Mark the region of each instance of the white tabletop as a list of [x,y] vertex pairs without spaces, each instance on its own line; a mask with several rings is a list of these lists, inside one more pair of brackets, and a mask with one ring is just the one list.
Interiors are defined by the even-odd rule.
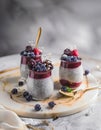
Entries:
[[[23,120],[27,123],[30,123],[37,126],[41,127],[45,129],[50,130],[51,130],[53,126],[54,130],[72,130],[76,129],[77,130],[101,130],[101,93],[99,90],[99,95],[97,101],[95,102],[86,109],[84,111],[68,116],[59,118],[53,121],[53,119],[40,119],[24,118],[20,118]],[[91,72],[96,78],[99,82],[99,87],[101,87],[101,61],[99,60],[93,59],[89,57],[84,56],[84,62],[83,60],[84,69],[89,69]],[[10,68],[14,67],[18,67],[20,64],[20,56],[18,55],[10,55],[12,56],[1,57],[0,60],[0,71]],[[42,121],[48,121],[48,122],[50,125],[49,126],[43,125],[42,126]]]

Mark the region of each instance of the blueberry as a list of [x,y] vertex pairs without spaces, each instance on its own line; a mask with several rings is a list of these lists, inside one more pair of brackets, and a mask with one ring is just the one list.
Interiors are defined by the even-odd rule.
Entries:
[[19,91],[15,88],[13,89],[12,89],[11,93],[13,94],[17,94],[18,92]]
[[43,63],[41,66],[41,71],[44,71],[42,72],[46,71],[46,67]]
[[66,61],[71,62],[71,56],[67,56]]
[[67,48],[64,50],[64,54],[69,55],[67,56],[71,55],[71,50]]
[[19,54],[23,56],[24,55],[24,51],[20,51],[22,52]]
[[36,104],[34,107],[36,111],[40,111],[41,109],[41,108],[40,104]]
[[40,65],[36,65],[38,66],[35,66],[35,70],[39,72],[41,71],[41,69]]
[[48,106],[51,108],[53,108],[56,104],[52,101],[48,103]]
[[32,99],[32,95],[29,95],[25,97],[27,101],[31,101]]
[[84,75],[88,75],[90,73],[89,70],[85,70]]
[[61,91],[66,92],[67,92],[67,90],[66,86],[62,86],[61,89]]
[[23,56],[27,56],[27,52],[25,50],[23,53]]
[[72,62],[76,62],[77,61],[77,57],[75,56],[71,56],[71,60]]
[[67,55],[65,54],[64,53],[61,57],[61,60],[66,60],[67,59]]
[[30,93],[26,91],[23,93],[23,97],[27,97],[29,94]]
[[23,86],[24,84],[24,82],[23,81],[19,81],[18,84],[19,86]]
[[29,57],[31,57],[31,52],[28,52],[27,55]]
[[28,51],[32,51],[32,47],[30,46],[26,46],[26,49],[25,49],[28,53]]
[[30,55],[31,58],[34,58],[35,56],[34,52],[31,52]]

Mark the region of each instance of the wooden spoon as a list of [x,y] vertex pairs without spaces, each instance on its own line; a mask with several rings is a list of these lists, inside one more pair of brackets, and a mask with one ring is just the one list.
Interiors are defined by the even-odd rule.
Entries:
[[59,91],[60,93],[66,96],[71,97],[75,97],[76,94],[81,93],[79,94],[84,94],[86,92],[90,90],[101,89],[98,87],[91,87],[87,88],[78,90],[75,90],[71,92],[64,92],[60,90]]
[[35,44],[35,48],[38,48],[38,45],[41,34],[42,30],[41,26],[38,30],[38,34],[37,35]]

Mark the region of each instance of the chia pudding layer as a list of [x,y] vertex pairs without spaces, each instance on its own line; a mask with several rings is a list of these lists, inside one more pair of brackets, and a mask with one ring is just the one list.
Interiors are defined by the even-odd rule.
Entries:
[[61,61],[59,69],[59,74],[60,84],[63,86],[67,86],[73,89],[74,89],[80,86],[83,80],[83,70],[82,63],[81,61],[83,60],[79,57],[78,50],[76,49],[71,50],[67,48],[66,48],[63,53],[61,57]]
[[72,88],[76,88],[77,87],[82,83],[83,77],[83,70],[81,62],[70,63],[65,61],[61,61],[60,70],[59,68],[59,73],[60,81],[61,85],[66,86],[68,85],[69,86]]
[[50,71],[42,72],[37,72],[30,70],[30,71],[27,82],[27,89],[30,94],[34,96],[32,97],[38,100],[40,100],[50,97],[52,95],[54,88],[53,79],[52,81],[51,73],[51,69]]

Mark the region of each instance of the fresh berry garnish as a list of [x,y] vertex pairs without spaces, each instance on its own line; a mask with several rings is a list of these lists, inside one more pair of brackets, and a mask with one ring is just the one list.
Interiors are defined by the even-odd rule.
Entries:
[[41,108],[40,104],[36,104],[34,107],[36,111],[40,111],[41,109]]
[[72,92],[73,91],[72,88],[68,87],[66,87],[67,91],[68,92]]
[[32,51],[32,47],[30,46],[26,46],[26,49],[25,49],[28,53],[28,51]]
[[85,70],[84,75],[88,75],[90,73],[89,70]]
[[62,86],[61,89],[61,91],[66,92],[72,92],[72,88],[71,88],[67,86]]
[[34,66],[35,68],[36,62],[34,59],[30,59],[28,63],[29,70],[30,68],[31,70]]
[[25,97],[29,96],[29,92],[25,91],[24,93],[23,91],[23,97]]
[[48,106],[51,108],[53,108],[56,104],[52,101],[48,103]]
[[74,56],[79,56],[78,50],[76,49],[75,49],[70,53]]
[[64,54],[68,55],[69,57],[71,54],[71,50],[67,48],[64,50]]
[[12,89],[11,93],[13,94],[17,94],[18,92],[19,91],[15,88],[13,89]]
[[42,51],[37,48],[34,48],[33,51],[35,55],[41,55],[42,53]]
[[31,101],[33,99],[32,96],[33,95],[29,95],[25,97],[27,101]]
[[77,57],[75,56],[71,56],[71,61],[73,62],[77,62]]
[[61,56],[61,60],[67,60],[67,56],[68,55],[64,54]]
[[66,86],[62,86],[61,89],[61,91],[66,92],[67,92]]

